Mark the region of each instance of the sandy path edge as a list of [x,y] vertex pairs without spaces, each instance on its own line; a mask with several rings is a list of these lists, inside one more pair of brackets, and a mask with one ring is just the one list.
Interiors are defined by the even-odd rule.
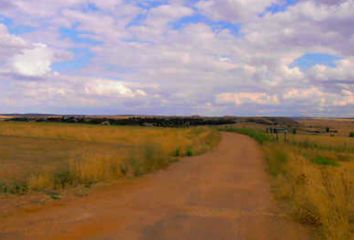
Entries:
[[205,155],[184,159],[165,170],[141,178],[125,184],[119,183],[98,190],[86,197],[64,202],[57,206],[46,206],[36,212],[19,214],[5,219],[0,224],[0,239],[145,239],[158,240],[191,239],[195,240],[240,239],[290,239],[310,239],[307,231],[300,225],[293,222],[281,213],[272,197],[270,190],[269,178],[265,171],[265,163],[260,149],[256,142],[248,137],[242,135],[230,133],[222,133],[223,137],[218,147]]

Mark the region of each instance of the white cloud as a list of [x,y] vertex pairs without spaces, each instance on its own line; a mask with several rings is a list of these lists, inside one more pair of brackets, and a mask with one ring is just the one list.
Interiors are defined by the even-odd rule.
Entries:
[[307,99],[323,97],[325,94],[319,89],[315,87],[310,87],[312,88],[300,89],[294,88],[290,89],[283,94],[283,98],[286,99]]
[[22,51],[22,53],[15,55],[12,60],[13,70],[14,68],[15,72],[21,75],[32,77],[38,77],[43,76],[51,72],[51,66],[53,59],[53,54],[51,50],[44,44],[34,44],[34,47],[30,49],[26,49]]
[[352,91],[346,90],[342,90],[340,98],[334,101],[334,105],[337,106],[342,106],[340,107],[354,105],[354,93]]
[[125,97],[132,98],[141,96],[145,96],[147,95],[143,90],[139,89],[134,90],[134,89],[129,88],[126,84],[119,82],[111,80],[94,80],[86,84],[85,89],[85,93],[89,95],[94,95],[106,97]]
[[237,22],[241,22],[249,20],[257,17],[257,15],[262,13],[266,8],[266,7],[270,6],[272,2],[277,2],[273,0],[201,0],[197,5],[200,11],[201,11],[212,18],[216,20],[220,20]]
[[[57,105],[77,106],[78,113],[84,107],[110,108],[112,114],[117,108],[139,112],[143,107],[147,112],[192,114],[196,111],[223,114],[235,113],[235,109],[241,114],[259,113],[266,114],[292,114],[302,113],[317,114],[340,114],[347,115],[351,112],[353,87],[354,51],[354,0],[303,0],[289,7],[287,11],[266,14],[263,18],[259,14],[273,2],[284,2],[280,0],[206,0],[184,5],[185,1],[173,0],[166,4],[146,9],[134,5],[135,1],[111,0],[106,1],[92,0],[53,0],[50,4],[43,0],[18,0],[6,1],[6,5],[0,4],[3,13],[14,20],[14,24],[36,26],[35,31],[17,36],[10,34],[4,25],[0,25],[0,81],[0,95],[10,98],[16,96],[17,105],[30,106],[46,105],[56,109]],[[86,67],[61,71],[58,77],[51,72],[51,63],[56,60],[71,60],[70,48],[87,47],[94,55]],[[319,65],[307,70],[288,66],[296,59],[307,53],[315,52],[334,54],[344,58],[334,67]],[[241,23],[241,35],[235,36],[227,29],[228,25],[220,23],[217,31],[206,21],[194,23],[183,22],[181,28],[172,28],[170,23],[199,12],[212,20],[228,23]],[[89,44],[60,36],[60,27],[72,28],[73,26],[87,37],[101,40],[100,44]],[[96,3],[99,10],[84,12],[81,4]],[[42,47],[35,44],[42,41]],[[19,78],[28,81],[14,81]],[[145,86],[159,86],[152,89]]]
[[0,50],[2,50],[4,48],[17,48],[25,46],[26,43],[25,42],[22,38],[11,35],[8,31],[6,26],[0,23]]
[[241,92],[237,93],[222,93],[217,95],[217,102],[222,103],[232,103],[236,105],[236,106],[241,105],[247,103],[252,103],[264,105],[265,104],[279,104],[279,100],[277,96],[275,95],[268,95],[267,93],[253,92]]
[[336,67],[330,67],[323,65],[316,65],[309,70],[308,73],[309,78],[312,78],[316,80],[325,81],[354,81],[354,57],[350,57],[339,61]]

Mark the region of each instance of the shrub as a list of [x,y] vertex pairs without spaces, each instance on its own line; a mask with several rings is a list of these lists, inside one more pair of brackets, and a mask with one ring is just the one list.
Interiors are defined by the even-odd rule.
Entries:
[[350,132],[349,135],[349,137],[354,138],[354,132]]
[[28,193],[28,187],[26,183],[24,182],[13,182],[10,186],[10,193],[15,194],[19,194],[21,195],[26,193],[27,191]]
[[7,193],[7,185],[3,182],[0,181],[0,193]]
[[133,174],[133,176],[141,176],[143,173],[142,167],[139,161],[135,158],[131,158],[129,161],[129,165],[131,170]]
[[15,181],[10,183],[0,182],[0,193],[14,194],[21,195],[22,195],[28,192],[29,190],[28,185],[24,182]]
[[54,184],[55,188],[59,188],[64,189],[66,186],[73,185],[74,181],[74,177],[72,173],[71,172],[67,170],[63,170],[63,171],[56,172],[54,175]]
[[177,157],[179,157],[181,155],[181,151],[179,147],[177,148],[176,149],[174,153],[174,156]]
[[193,151],[192,147],[188,147],[186,153],[186,155],[190,157],[191,156],[193,156]]

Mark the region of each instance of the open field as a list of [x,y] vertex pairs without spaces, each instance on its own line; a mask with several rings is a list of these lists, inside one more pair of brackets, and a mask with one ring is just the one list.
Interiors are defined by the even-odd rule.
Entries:
[[[302,126],[303,129],[313,130],[314,129],[318,129],[316,130],[322,129],[322,131],[325,131],[327,127],[328,128],[334,130],[335,130],[335,135],[337,136],[341,136],[348,137],[350,132],[354,132],[354,119],[352,118],[307,118],[305,119],[301,119],[297,120]],[[325,134],[330,135],[329,133],[325,133]]]
[[[154,239],[160,235],[162,240],[172,236],[186,237],[186,233],[174,227],[181,224],[203,237],[212,236],[216,239],[222,235],[226,238],[267,235],[274,239],[288,231],[289,239],[308,239],[310,231],[314,233],[315,239],[350,240],[354,238],[354,139],[348,136],[354,129],[352,120],[302,120],[298,123],[284,119],[284,126],[298,131],[290,131],[287,142],[281,137],[279,141],[265,132],[269,119],[244,121],[218,128],[204,127],[180,128],[167,128],[56,123],[20,122],[0,122],[0,213],[0,222],[5,219],[11,224],[0,224],[0,236],[10,236],[9,239],[26,239],[19,233],[17,225],[25,226],[37,219],[35,224],[28,231],[28,236],[41,238],[48,234],[40,230],[55,222],[59,226],[71,228],[70,232],[63,234],[52,229],[47,231],[56,233],[59,239],[84,239],[92,234],[103,238],[115,236],[123,237],[143,233],[144,238],[130,239]],[[85,200],[64,198],[59,206],[48,204],[33,207],[33,202],[39,202],[32,195],[41,194],[56,200],[62,192],[79,187],[85,189],[99,182],[118,184],[123,190],[108,187],[94,190]],[[213,151],[204,156],[184,160],[170,169],[142,178],[135,189],[129,187],[133,178],[164,168],[181,157],[198,155],[215,148],[221,137],[218,130],[240,133],[252,137],[259,143],[260,147],[247,137],[234,134],[222,133],[223,139],[220,145]],[[18,194],[23,199],[32,199],[30,204],[21,210],[8,211],[11,207],[19,205]],[[67,220],[77,216],[88,216],[72,225]],[[124,214],[131,221],[123,224],[117,220]],[[97,218],[102,220],[99,228],[90,230]],[[277,232],[276,226],[285,219],[282,226],[282,233]],[[238,235],[227,230],[231,226],[239,230]],[[271,199],[271,190],[278,201],[278,207]],[[266,168],[271,178],[271,183],[262,169]],[[62,216],[57,221],[51,218],[58,213]],[[123,183],[112,181],[119,179],[128,182],[127,186]],[[76,211],[83,202],[87,208]],[[106,211],[107,204],[116,211]],[[307,231],[293,221],[308,227]],[[156,215],[150,219],[151,209]],[[188,216],[183,220],[175,216]],[[144,207],[146,202],[150,203],[148,209]],[[116,197],[123,200],[117,204]],[[251,218],[254,224],[248,227]],[[142,217],[147,221],[139,222]],[[118,223],[111,223],[114,218]],[[95,210],[89,210],[93,205]]]
[[[339,129],[337,136],[330,136],[327,134],[298,134],[290,135],[287,143],[282,140],[276,141],[269,135],[264,132],[265,128],[259,125],[251,129],[230,127],[225,130],[237,132],[248,135],[254,138],[262,145],[268,165],[268,172],[272,175],[273,191],[277,199],[286,205],[285,210],[298,221],[316,230],[320,239],[331,239],[335,240],[350,239],[354,239],[354,139],[347,136],[348,132],[353,131],[353,122],[342,124],[334,120],[322,122],[316,120],[316,127],[328,127]],[[310,124],[307,120],[306,124]]]
[[263,160],[261,149],[255,141],[245,136],[227,133],[222,133],[222,140],[216,148],[206,154],[182,160],[163,171],[135,179],[129,182],[120,182],[97,189],[88,196],[65,201],[58,204],[43,206],[32,209],[9,216],[4,222],[0,222],[0,239],[48,239],[48,235],[53,239],[124,239],[135,240],[196,239],[226,239],[260,239],[283,240],[285,235],[288,240],[309,240],[309,234],[304,227],[288,218],[280,211],[272,197],[268,177],[264,169],[266,164]]
[[144,174],[166,166],[181,156],[200,154],[215,146],[219,140],[219,134],[214,130],[203,127],[184,129],[102,126],[62,124],[54,123],[26,123],[0,122],[0,192],[21,194],[32,191],[39,191],[65,188],[69,186],[81,184],[89,185],[96,182],[111,180],[127,176],[135,176]]

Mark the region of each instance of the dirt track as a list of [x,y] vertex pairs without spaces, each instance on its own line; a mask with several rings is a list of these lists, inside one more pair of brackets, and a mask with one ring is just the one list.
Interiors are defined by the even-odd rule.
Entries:
[[215,150],[205,155],[182,160],[166,170],[126,183],[118,183],[97,189],[87,197],[72,200],[60,201],[55,205],[47,206],[32,212],[27,212],[5,219],[0,219],[0,239],[100,239],[185,240],[189,239],[193,240],[264,239],[274,240],[279,239],[308,239],[307,232],[300,226],[287,219],[284,215],[280,214],[270,192],[269,179],[264,170],[265,164],[258,146],[252,139],[241,135],[224,133],[222,142]]

